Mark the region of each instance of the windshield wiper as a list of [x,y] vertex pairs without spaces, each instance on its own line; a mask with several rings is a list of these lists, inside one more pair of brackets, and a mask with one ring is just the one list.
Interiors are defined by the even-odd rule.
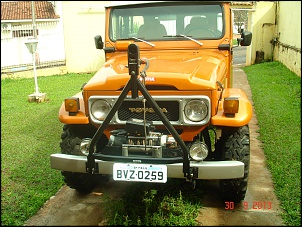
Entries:
[[192,38],[188,36],[181,34],[177,35],[167,35],[163,37],[181,37],[186,38],[200,45],[201,46],[203,46],[203,43],[199,42],[199,41]]
[[131,38],[145,43],[149,45],[154,47],[156,45],[154,44],[149,42],[136,37],[131,37]]
[[116,40],[125,40],[134,39],[145,43],[149,45],[154,47],[156,45],[154,44],[139,38],[135,37],[131,37],[127,38],[121,38]]

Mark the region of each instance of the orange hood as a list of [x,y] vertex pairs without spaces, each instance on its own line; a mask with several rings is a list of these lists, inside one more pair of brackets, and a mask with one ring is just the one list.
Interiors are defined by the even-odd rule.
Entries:
[[[149,67],[146,71],[146,85],[167,86],[173,86],[178,90],[182,91],[207,90],[211,90],[215,89],[217,80],[221,80],[221,77],[225,76],[227,71],[227,66],[224,55],[219,50],[195,50],[189,51],[187,50],[181,53],[178,51],[176,55],[174,51],[158,51],[140,52],[140,59],[147,58],[149,62]],[[84,90],[95,90],[116,91],[123,88],[130,79],[129,71],[127,67],[128,63],[127,53],[118,53],[103,65],[100,69],[86,85]],[[147,66],[141,63],[139,70],[141,71]]]

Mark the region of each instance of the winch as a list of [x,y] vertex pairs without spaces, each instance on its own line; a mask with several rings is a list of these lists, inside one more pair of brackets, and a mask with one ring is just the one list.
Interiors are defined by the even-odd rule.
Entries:
[[159,158],[163,157],[163,150],[166,155],[168,149],[172,149],[174,154],[172,156],[176,155],[175,150],[177,143],[172,136],[165,135],[159,132],[154,132],[155,128],[152,122],[144,120],[136,119],[132,119],[126,122],[125,129],[120,129],[111,131],[109,141],[107,147],[115,148],[117,150],[122,150],[122,156],[137,155],[151,155],[152,157]]

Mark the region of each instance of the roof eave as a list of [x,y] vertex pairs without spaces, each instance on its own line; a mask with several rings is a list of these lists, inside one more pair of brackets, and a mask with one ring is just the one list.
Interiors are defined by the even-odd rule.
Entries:
[[[105,8],[108,8],[118,6],[137,5],[142,4],[151,4],[163,2],[171,3],[172,2],[180,2],[178,1],[113,1],[107,5],[105,5]],[[230,3],[233,1],[219,1],[222,2],[226,2]],[[216,1],[205,1],[208,2],[218,2]],[[201,2],[199,1],[190,1],[193,2]],[[184,2],[186,3],[189,1]]]
[[[1,23],[17,23],[24,22],[22,23],[27,22],[32,22],[32,19],[24,19],[22,20],[1,20]],[[61,19],[59,18],[57,19],[37,19],[34,21],[39,22],[53,22],[58,21]]]

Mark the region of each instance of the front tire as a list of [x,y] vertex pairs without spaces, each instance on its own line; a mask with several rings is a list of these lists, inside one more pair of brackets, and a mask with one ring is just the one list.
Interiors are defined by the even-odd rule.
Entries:
[[222,150],[222,160],[231,160],[242,161],[244,164],[244,174],[243,178],[235,179],[220,180],[220,190],[221,196],[224,201],[232,201],[237,203],[244,199],[247,189],[248,178],[250,161],[250,138],[249,129],[248,125],[237,128],[224,128],[222,131],[222,135],[219,142]]
[[[81,193],[88,193],[99,183],[101,179],[101,175],[95,175],[87,173],[83,173],[69,172],[63,171],[61,172],[64,178],[64,181],[69,187],[74,189]],[[61,153],[65,154],[78,155],[83,155],[80,151],[80,146],[81,140],[84,136],[79,136],[80,134],[79,132],[83,133],[84,129],[83,125],[80,130],[79,128],[78,130],[79,126],[68,125],[64,125],[63,129],[63,133],[61,134],[61,138],[62,140],[60,144],[61,149]]]
[[100,176],[88,174],[71,172],[61,171],[63,172],[61,172],[64,178],[64,183],[65,181],[66,185],[73,189],[83,194],[86,194],[91,192],[97,185],[100,181]]

